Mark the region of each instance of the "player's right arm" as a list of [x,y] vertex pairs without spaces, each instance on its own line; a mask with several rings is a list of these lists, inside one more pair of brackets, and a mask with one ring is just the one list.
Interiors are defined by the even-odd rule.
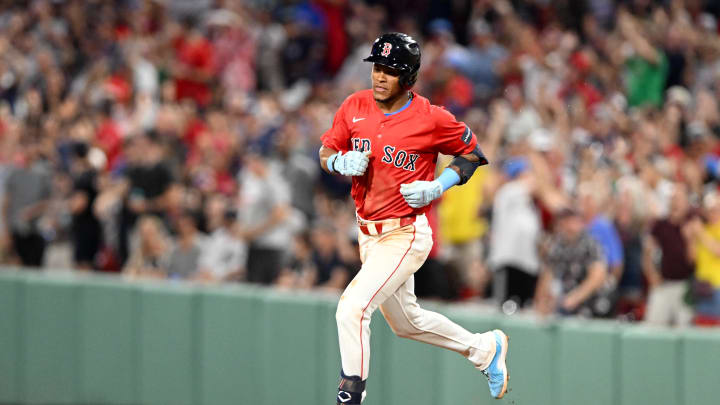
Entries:
[[341,106],[335,115],[332,127],[321,137],[322,142],[322,146],[319,151],[320,162],[322,169],[331,174],[339,174],[349,176],[360,176],[364,174],[368,166],[370,151],[356,151],[350,150],[350,141],[351,135],[347,125],[347,121],[345,111],[347,108],[349,98]]
[[369,163],[369,157],[370,151],[349,151],[345,153],[339,152],[323,145],[319,151],[321,166],[327,173],[335,174],[335,173],[348,176],[360,176],[364,174]]
[[328,167],[328,160],[331,156],[336,155],[338,151],[329,147],[322,145],[319,151],[319,155],[321,168],[325,171],[329,173],[334,173]]

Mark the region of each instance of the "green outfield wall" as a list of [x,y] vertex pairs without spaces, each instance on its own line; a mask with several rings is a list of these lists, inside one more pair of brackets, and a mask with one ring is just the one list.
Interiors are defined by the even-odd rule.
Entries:
[[[128,282],[118,278],[64,273],[40,273],[0,269],[0,404],[153,405],[333,405],[340,364],[334,315],[337,298],[305,293],[282,292],[251,286],[199,286],[176,282]],[[510,393],[501,401],[490,399],[484,377],[459,355],[394,336],[378,311],[372,319],[371,372],[365,405],[511,404],[518,405],[574,404],[695,405],[720,403],[720,329],[671,331],[597,321],[567,321],[549,324],[479,312],[459,305],[427,304],[473,331],[481,331],[499,327],[510,335]]]

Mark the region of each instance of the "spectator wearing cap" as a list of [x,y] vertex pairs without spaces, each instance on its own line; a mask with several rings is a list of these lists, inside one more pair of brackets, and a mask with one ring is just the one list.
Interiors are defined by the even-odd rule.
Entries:
[[684,302],[684,297],[687,287],[687,281],[694,272],[694,266],[690,242],[691,218],[690,208],[687,197],[687,187],[682,183],[674,183],[668,216],[656,220],[650,227],[649,234],[644,237],[643,244],[643,270],[648,284],[649,292],[645,320],[648,324],[661,325],[674,325],[679,326],[688,325],[692,319],[692,309]]
[[497,192],[493,201],[492,212],[492,223],[490,229],[490,239],[489,264],[494,273],[493,289],[496,298],[501,304],[510,299],[520,306],[529,304],[534,294],[539,270],[538,245],[541,229],[540,215],[533,201],[533,194],[536,186],[534,176],[530,169],[529,161],[524,157],[515,157],[507,160],[503,166],[504,173],[508,180]]
[[572,209],[566,208],[557,215],[554,234],[549,238],[546,246],[542,269],[535,298],[536,309],[539,313],[544,314],[555,312],[565,315],[577,315],[585,317],[592,317],[596,312],[596,293],[603,284],[606,276],[606,267],[601,248],[589,234],[581,217],[578,212]]

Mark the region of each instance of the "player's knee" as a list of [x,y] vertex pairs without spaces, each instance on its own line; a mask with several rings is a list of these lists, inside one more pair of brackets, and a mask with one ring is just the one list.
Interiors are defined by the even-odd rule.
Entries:
[[400,327],[393,328],[393,331],[398,337],[410,339],[414,339],[418,335],[423,332],[413,324],[409,323],[405,323]]
[[394,333],[397,337],[404,338],[411,338],[415,335],[415,330],[407,326],[405,326],[391,325],[391,328]]
[[405,313],[403,319],[399,320],[395,322],[388,322],[392,330],[397,337],[412,339],[423,331],[417,326],[418,318],[414,313],[410,312]]

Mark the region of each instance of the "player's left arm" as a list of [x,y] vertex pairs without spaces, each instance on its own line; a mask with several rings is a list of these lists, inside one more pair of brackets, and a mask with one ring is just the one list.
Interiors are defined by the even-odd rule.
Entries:
[[440,197],[443,192],[456,185],[465,184],[472,176],[477,168],[489,162],[481,150],[474,134],[466,124],[456,121],[453,115],[443,109],[437,111],[438,121],[436,131],[438,139],[437,149],[441,153],[455,156],[448,167],[443,171],[439,177],[432,181],[415,181],[409,184],[402,184],[400,190],[406,201],[412,208],[419,208],[427,205],[432,201]]

